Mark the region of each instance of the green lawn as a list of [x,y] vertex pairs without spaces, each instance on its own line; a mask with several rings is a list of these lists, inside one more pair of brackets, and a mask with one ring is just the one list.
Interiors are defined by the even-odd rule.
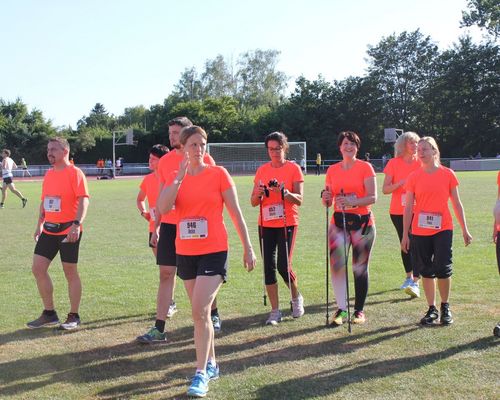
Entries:
[[[458,173],[461,194],[474,243],[464,248],[458,224],[454,241],[454,276],[451,303],[456,323],[448,327],[421,328],[417,323],[428,307],[423,299],[411,300],[397,289],[404,279],[396,234],[388,215],[389,197],[381,194],[374,208],[378,233],[370,266],[370,289],[366,307],[367,325],[353,327],[352,335],[344,328],[325,328],[325,212],[319,197],[324,177],[306,176],[305,197],[294,257],[294,265],[306,305],[306,314],[298,320],[291,319],[285,285],[280,283],[282,307],[287,318],[277,327],[263,327],[269,309],[262,304],[262,266],[260,261],[255,271],[249,274],[242,267],[240,245],[230,220],[226,218],[231,240],[231,265],[229,279],[218,297],[224,331],[215,340],[222,378],[210,384],[209,399],[459,399],[470,398],[493,399],[500,397],[498,366],[500,341],[492,336],[493,327],[500,318],[498,297],[499,281],[491,235],[493,206],[496,196],[496,172]],[[10,194],[0,216],[0,398],[37,399],[171,399],[184,398],[195,360],[189,304],[181,282],[177,285],[176,300],[180,310],[167,325],[169,344],[145,347],[133,341],[153,323],[157,282],[157,269],[147,242],[147,226],[135,208],[139,179],[122,179],[113,181],[90,181],[91,202],[81,247],[79,267],[84,289],[81,309],[82,329],[73,333],[61,333],[51,329],[32,331],[24,328],[26,322],[37,317],[42,308],[31,269],[31,261],[34,244],[32,237],[37,216],[41,182],[17,182],[17,186],[29,199],[27,207],[21,210],[20,202]],[[252,235],[254,247],[258,248],[256,225],[258,209],[248,206],[252,177],[235,177],[241,205]],[[58,257],[51,267],[58,313],[62,318],[68,310],[66,285]]]

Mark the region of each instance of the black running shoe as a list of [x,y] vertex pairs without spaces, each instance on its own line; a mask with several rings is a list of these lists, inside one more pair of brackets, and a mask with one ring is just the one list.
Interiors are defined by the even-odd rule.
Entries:
[[38,318],[33,321],[27,323],[27,327],[31,329],[36,329],[44,327],[49,327],[61,324],[56,313],[50,316],[45,313],[42,313],[39,318]]
[[28,200],[27,198],[23,198],[22,201],[22,208],[25,208],[26,204]]
[[420,320],[420,323],[425,326],[429,326],[434,324],[437,319],[439,318],[439,314],[437,308],[434,306],[429,306],[429,308],[427,312],[424,317]]
[[454,322],[453,319],[452,314],[449,307],[449,303],[442,303],[441,306],[441,316],[440,320],[441,324],[446,325],[452,324]]

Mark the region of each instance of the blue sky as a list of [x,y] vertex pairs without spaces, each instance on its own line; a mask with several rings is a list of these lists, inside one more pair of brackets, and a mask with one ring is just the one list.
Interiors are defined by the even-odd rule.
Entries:
[[[32,108],[40,109],[56,126],[69,125],[75,127],[78,119],[87,114],[97,102],[103,103],[109,112],[118,115],[127,107],[139,105],[149,106],[160,103],[170,94],[185,68],[194,66],[201,72],[206,60],[221,54],[228,60],[236,60],[241,53],[257,48],[281,50],[279,69],[290,77],[289,90],[298,76],[314,79],[320,74],[328,80],[339,80],[351,75],[359,76],[365,74],[367,45],[375,45],[385,36],[419,28],[424,35],[428,35],[443,49],[450,47],[467,30],[458,28],[462,10],[466,10],[466,0],[266,0],[241,1],[217,0],[186,0],[182,1],[78,0],[67,1],[3,0],[0,4],[0,31],[2,39],[2,60],[0,64],[0,98],[10,102],[19,97]],[[475,30],[469,31],[478,41],[481,35]]]

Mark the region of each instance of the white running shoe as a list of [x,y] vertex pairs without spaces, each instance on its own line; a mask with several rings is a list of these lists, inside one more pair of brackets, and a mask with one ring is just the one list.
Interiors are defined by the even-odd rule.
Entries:
[[413,298],[419,298],[420,296],[420,290],[418,282],[413,282],[405,289],[405,293],[407,294]]
[[173,301],[169,307],[166,317],[167,318],[172,318],[175,313],[177,313],[178,309],[177,311],[176,303],[174,302]]
[[297,298],[293,299],[292,300],[292,314],[293,318],[298,318],[304,315],[304,302],[303,297],[300,293]]
[[270,314],[268,319],[266,321],[266,325],[277,325],[282,319],[282,315],[280,311],[278,310],[272,310]]

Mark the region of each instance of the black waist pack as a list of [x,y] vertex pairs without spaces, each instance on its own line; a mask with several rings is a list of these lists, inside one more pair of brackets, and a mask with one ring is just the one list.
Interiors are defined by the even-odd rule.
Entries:
[[65,230],[70,227],[73,223],[73,221],[69,221],[71,222],[58,223],[46,222],[45,221],[43,226],[46,231],[52,233],[59,233]]
[[[346,230],[350,231],[353,230],[358,230],[363,228],[362,234],[364,235],[366,233],[366,229],[370,220],[370,214],[361,215],[357,214],[345,213]],[[338,228],[342,229],[344,228],[343,221],[343,217],[341,212],[334,212],[334,220],[335,224]]]

